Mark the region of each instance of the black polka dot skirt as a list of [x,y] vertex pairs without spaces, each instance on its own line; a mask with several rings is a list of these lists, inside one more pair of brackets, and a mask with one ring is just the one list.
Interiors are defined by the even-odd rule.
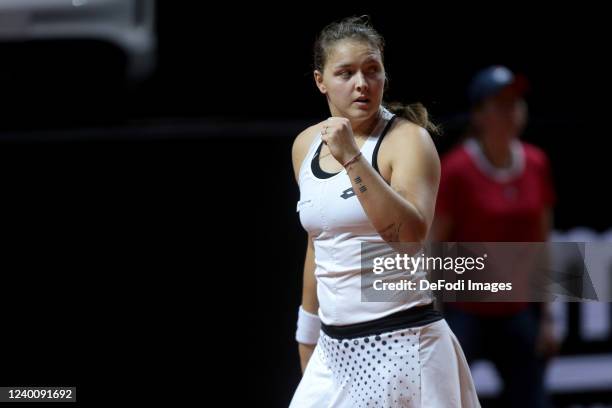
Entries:
[[421,327],[409,328],[356,338],[344,339],[333,338],[321,332],[320,338],[290,405],[291,408],[308,407],[352,407],[356,408],[389,407],[425,407],[429,408],[480,407],[466,360],[456,338],[443,319]]

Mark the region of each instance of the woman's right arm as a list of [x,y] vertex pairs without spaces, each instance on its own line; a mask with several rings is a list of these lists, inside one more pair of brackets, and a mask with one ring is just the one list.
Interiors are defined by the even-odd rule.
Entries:
[[[314,250],[311,238],[309,237],[304,265],[303,278],[302,301],[302,308],[307,312],[315,315],[318,313],[317,284],[314,272],[315,268],[314,255]],[[302,372],[304,371],[316,345],[298,343],[298,347]]]

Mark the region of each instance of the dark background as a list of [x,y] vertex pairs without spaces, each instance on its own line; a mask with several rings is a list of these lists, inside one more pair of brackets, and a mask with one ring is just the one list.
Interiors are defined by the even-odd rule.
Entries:
[[[298,197],[290,162],[291,141],[304,127],[328,117],[327,106],[311,81],[311,47],[318,30],[336,18],[367,13],[387,40],[386,64],[391,80],[387,101],[423,102],[447,131],[434,140],[442,154],[460,137],[462,114],[466,111],[465,88],[475,70],[498,62],[528,76],[531,123],[524,137],[550,154],[558,197],[554,224],[562,230],[582,225],[601,232],[611,227],[607,190],[608,161],[606,123],[608,73],[602,62],[605,49],[604,25],[595,10],[554,9],[540,13],[527,6],[493,6],[469,10],[439,5],[426,9],[411,5],[401,9],[388,2],[368,8],[322,5],[227,5],[213,10],[205,5],[159,2],[158,7],[158,66],[152,77],[140,84],[124,84],[121,79],[122,58],[111,50],[91,51],[89,47],[69,48],[33,44],[5,47],[2,54],[10,69],[2,84],[7,96],[2,103],[5,121],[0,126],[0,173],[2,178],[3,246],[1,309],[5,314],[1,384],[77,384],[80,402],[120,399],[136,401],[206,400],[215,394],[232,406],[247,402],[267,407],[286,406],[299,379],[298,357],[293,337],[300,290],[305,237],[294,209]],[[67,75],[64,63],[82,65]]]

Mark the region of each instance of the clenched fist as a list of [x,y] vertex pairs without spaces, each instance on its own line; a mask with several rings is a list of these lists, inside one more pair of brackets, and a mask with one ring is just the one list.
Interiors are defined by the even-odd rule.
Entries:
[[320,123],[321,129],[321,136],[322,140],[328,147],[332,156],[341,164],[343,164],[355,157],[360,151],[355,141],[350,121],[348,119],[341,117],[331,117]]

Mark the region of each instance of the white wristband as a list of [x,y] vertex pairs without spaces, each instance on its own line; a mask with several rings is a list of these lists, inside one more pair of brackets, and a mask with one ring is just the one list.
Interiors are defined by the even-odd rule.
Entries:
[[299,343],[312,345],[317,343],[319,337],[321,324],[318,315],[313,314],[306,311],[300,305],[298,313],[297,329],[295,338]]

